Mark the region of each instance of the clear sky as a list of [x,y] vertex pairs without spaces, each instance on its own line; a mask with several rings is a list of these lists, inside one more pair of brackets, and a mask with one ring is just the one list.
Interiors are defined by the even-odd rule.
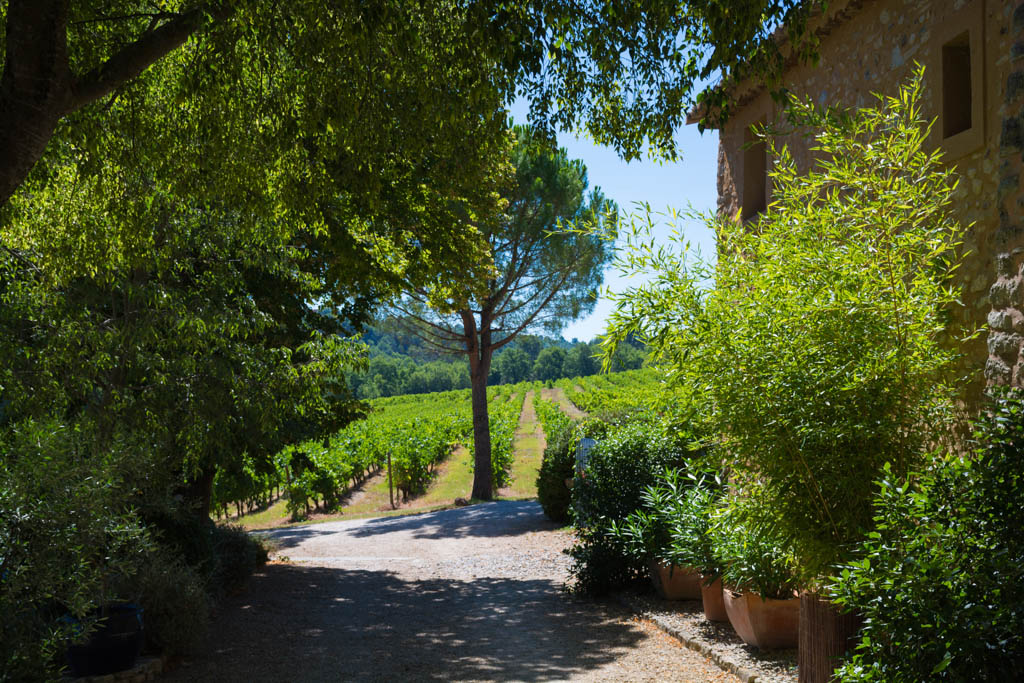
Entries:
[[[559,133],[559,145],[566,148],[570,158],[581,159],[586,165],[591,187],[599,186],[607,198],[616,201],[624,213],[636,212],[638,203],[649,203],[652,212],[665,214],[671,207],[681,211],[691,207],[700,211],[715,210],[717,199],[716,183],[718,138],[716,131],[706,131],[702,136],[695,125],[685,127],[677,133],[683,160],[670,164],[661,164],[647,160],[628,163],[622,161],[613,150],[567,133]],[[612,309],[611,302],[602,296],[592,314],[567,326],[562,333],[565,339],[589,340],[603,333],[606,320]],[[714,255],[714,237],[710,230],[696,220],[679,224],[686,239],[704,255]],[[605,284],[614,291],[619,292],[642,281],[642,277],[626,279],[610,268],[605,275]],[[512,114],[516,122],[526,122],[526,102],[518,101],[512,106]],[[655,234],[663,242],[668,239],[669,228],[662,222]]]

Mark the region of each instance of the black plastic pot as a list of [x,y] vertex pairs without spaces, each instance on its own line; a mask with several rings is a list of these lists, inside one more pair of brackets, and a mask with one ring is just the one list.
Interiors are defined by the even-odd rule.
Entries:
[[141,651],[144,639],[143,634],[142,608],[137,605],[125,603],[111,605],[89,616],[100,620],[95,630],[84,643],[70,645],[67,654],[68,663],[75,677],[110,674],[132,668]]

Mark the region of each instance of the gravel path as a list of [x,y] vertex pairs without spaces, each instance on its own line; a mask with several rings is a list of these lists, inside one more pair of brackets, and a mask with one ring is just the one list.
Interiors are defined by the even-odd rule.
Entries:
[[797,649],[761,651],[755,647],[744,644],[729,624],[709,622],[704,617],[702,602],[696,600],[666,601],[650,595],[627,592],[619,595],[619,601],[680,639],[686,641],[699,652],[712,652],[714,661],[727,670],[744,672],[749,683],[798,683]]
[[506,501],[414,516],[324,523],[269,532],[288,562],[275,562],[255,576],[244,593],[223,603],[206,647],[163,679],[169,681],[328,681],[351,680],[425,681],[484,680],[547,681],[735,681],[739,680],[619,606],[574,599],[561,591],[568,560],[560,551],[571,539],[544,518],[538,503]]

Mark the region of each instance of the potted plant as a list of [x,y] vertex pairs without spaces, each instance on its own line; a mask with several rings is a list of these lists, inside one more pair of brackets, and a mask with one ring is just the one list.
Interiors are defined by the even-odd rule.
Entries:
[[86,612],[66,617],[72,636],[66,651],[66,659],[73,675],[78,677],[110,674],[132,668],[144,645],[143,622],[143,610],[136,600],[123,600],[133,593],[130,580],[151,548],[149,536],[117,522],[106,527],[96,540],[98,546],[104,549],[103,560],[99,562],[101,575],[97,593],[92,603],[94,607]]
[[693,471],[687,474],[692,483],[680,499],[669,521],[669,531],[671,544],[667,555],[675,565],[691,567],[699,572],[701,582],[700,589],[705,617],[710,621],[729,621],[723,601],[722,576],[722,564],[715,550],[712,523],[713,510],[721,499],[723,487],[717,475],[711,472]]
[[657,483],[646,488],[641,496],[643,508],[632,513],[620,524],[611,523],[608,534],[619,542],[625,551],[647,562],[652,583],[660,596],[668,600],[701,599],[701,581],[699,571],[684,562],[673,540],[673,530],[678,526],[684,499],[686,494],[684,477],[679,470],[668,468],[659,478]]
[[727,513],[719,519],[715,529],[716,551],[722,564],[723,596],[724,604],[730,623],[744,642],[762,649],[792,648],[798,646],[800,601],[796,591],[797,581],[791,555],[768,529],[753,527],[749,522],[737,521],[736,515]]

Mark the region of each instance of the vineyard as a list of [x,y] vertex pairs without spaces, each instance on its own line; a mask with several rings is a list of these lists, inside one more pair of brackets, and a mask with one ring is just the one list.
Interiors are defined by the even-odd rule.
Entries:
[[651,368],[590,376],[580,378],[558,380],[555,385],[563,390],[570,401],[582,411],[600,416],[624,414],[644,409],[657,409],[665,400],[663,373]]
[[[329,512],[338,509],[347,494],[376,474],[389,474],[398,500],[408,500],[423,493],[437,475],[438,468],[459,445],[472,452],[472,419],[470,389],[390,397],[369,401],[370,414],[326,439],[302,443],[282,450],[273,460],[273,470],[260,472],[248,461],[240,471],[220,470],[214,483],[213,508],[218,516],[243,515],[284,497],[289,515],[297,519],[316,511]],[[526,393],[533,390],[533,403],[544,432],[550,436],[570,429],[573,423],[555,401],[542,397],[543,382],[527,382],[491,387],[488,392],[494,488],[507,486],[513,461],[514,436]],[[662,395],[660,377],[655,370],[646,369],[548,382],[547,394],[557,387],[578,408],[599,417],[626,414],[655,407]]]
[[[366,419],[356,421],[324,441],[310,441],[283,449],[274,459],[272,471],[259,472],[249,462],[239,471],[220,470],[214,483],[213,506],[217,514],[226,516],[232,511],[238,516],[266,505],[282,495],[287,499],[287,510],[295,519],[315,511],[334,511],[345,495],[372,475],[386,471],[390,461],[390,478],[401,500],[425,492],[439,466],[459,444],[472,451],[472,417],[469,389],[443,392],[392,397],[369,401],[370,413]],[[507,484],[513,456],[512,443],[524,396],[531,383],[491,387],[488,393],[494,486],[499,488]]]

